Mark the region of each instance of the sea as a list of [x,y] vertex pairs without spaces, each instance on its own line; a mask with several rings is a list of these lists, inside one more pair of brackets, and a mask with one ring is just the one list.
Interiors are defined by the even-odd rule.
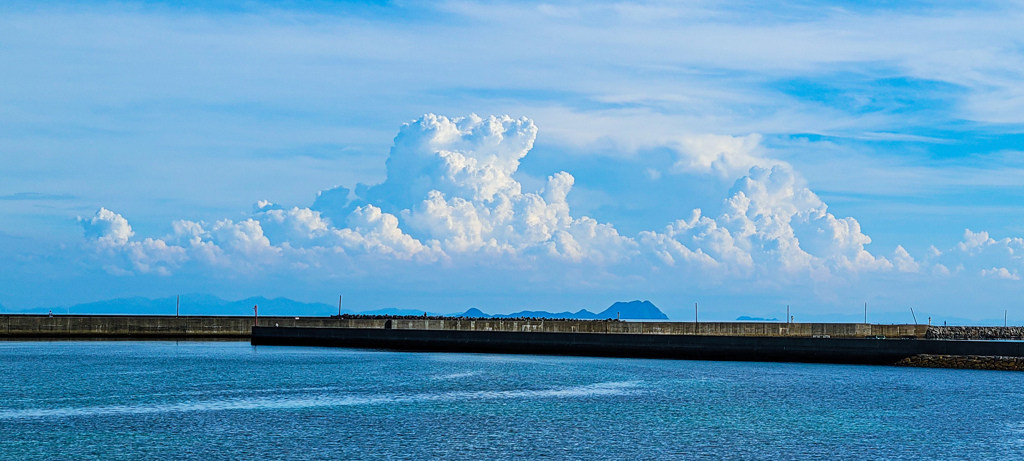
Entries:
[[1024,459],[1024,373],[1008,372],[814,364],[731,362],[415,352],[306,347],[254,346],[244,342],[0,341],[0,460],[239,459],[473,459]]

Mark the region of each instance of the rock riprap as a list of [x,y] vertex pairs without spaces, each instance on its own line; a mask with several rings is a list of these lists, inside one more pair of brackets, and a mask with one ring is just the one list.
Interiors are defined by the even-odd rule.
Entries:
[[1004,327],[970,326],[930,326],[927,331],[926,335],[926,339],[953,339],[957,340],[992,339],[1019,340],[1024,339],[1024,327],[1020,326]]
[[1024,358],[1016,357],[992,356],[960,355],[943,355],[921,354],[906,358],[896,363],[896,366],[940,368],[1015,371],[1024,371]]

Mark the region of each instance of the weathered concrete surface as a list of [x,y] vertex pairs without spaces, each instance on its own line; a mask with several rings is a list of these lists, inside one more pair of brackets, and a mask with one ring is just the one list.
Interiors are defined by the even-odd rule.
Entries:
[[825,323],[790,323],[726,322],[671,322],[559,321],[478,320],[470,321],[468,327],[465,320],[426,321],[395,321],[395,328],[418,329],[444,329],[486,331],[511,331],[652,334],[696,335],[713,336],[795,336],[810,337],[817,336],[843,338],[863,338],[867,336],[905,337],[923,337],[927,327],[911,325],[881,325]]
[[[173,316],[77,315],[57,315],[50,317],[43,315],[0,315],[0,338],[182,338],[233,338],[244,339],[249,337],[254,323],[254,317],[224,316]],[[337,319],[322,317],[259,317],[260,325],[275,325],[295,327],[327,327],[340,326]]]
[[1024,339],[1024,327],[1019,326],[1005,327],[975,326],[930,326],[927,331],[926,338],[931,339],[960,339],[964,340],[979,339],[993,339],[1016,340]]
[[897,366],[938,368],[973,369],[984,370],[1015,371],[1024,371],[1024,358],[1020,357],[964,355],[947,355],[922,354],[905,358],[896,363]]
[[[487,319],[352,318],[310,317],[259,317],[260,325],[290,327],[333,327],[367,329],[382,329],[389,325],[391,329],[413,330],[488,331],[552,333],[595,333],[660,335],[864,338],[869,337],[906,338],[923,338],[928,329],[925,325],[887,325],[820,323],[692,322],[623,322],[612,320],[557,320]],[[44,315],[0,315],[0,336],[17,337],[249,337],[254,321],[253,317],[195,316],[58,315],[51,317]]]
[[[881,337],[894,338],[923,338],[927,331],[927,325],[883,325],[836,323],[718,322],[647,322],[606,320],[476,319],[455,318],[441,319],[425,319],[402,318],[390,320],[391,328],[409,330],[499,331],[508,332],[587,333],[725,336],[783,336],[847,338]],[[382,328],[388,320],[349,319],[342,321],[345,328]]]
[[472,331],[452,329],[287,328],[280,327],[258,327],[253,329],[252,344],[257,345],[302,345],[393,349],[404,350],[609,356],[717,360],[810,362],[893,365],[906,358],[924,354],[1024,357],[1024,343],[999,341],[963,341],[794,337],[772,336],[711,336],[676,334],[605,334],[507,331]]

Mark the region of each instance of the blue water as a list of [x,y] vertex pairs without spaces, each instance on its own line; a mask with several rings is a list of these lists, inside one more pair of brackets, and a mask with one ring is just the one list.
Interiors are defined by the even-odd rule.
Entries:
[[1024,373],[859,366],[391,352],[347,349],[253,346],[237,342],[0,342],[0,459],[530,459],[649,459],[653,458],[810,459],[1019,459],[1024,457]]

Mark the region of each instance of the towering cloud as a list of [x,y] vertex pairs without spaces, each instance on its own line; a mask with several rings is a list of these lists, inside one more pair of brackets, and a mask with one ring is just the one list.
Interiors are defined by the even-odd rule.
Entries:
[[781,277],[809,275],[821,278],[838,271],[886,270],[893,266],[886,258],[872,256],[863,246],[872,240],[861,232],[859,224],[854,218],[837,218],[827,211],[827,206],[809,189],[799,186],[790,167],[781,164],[770,168],[752,167],[748,175],[737,181],[725,203],[724,212],[718,217],[703,216],[700,210],[695,210],[689,218],[677,221],[660,232],[642,232],[639,238],[668,264],[675,264],[678,257],[685,261],[698,261],[739,277],[764,277],[776,272]]
[[114,274],[121,275],[135,273],[153,273],[161,275],[170,275],[172,270],[187,259],[183,248],[169,245],[163,240],[148,238],[141,241],[129,240],[134,236],[134,232],[125,217],[101,207],[92,218],[79,218],[87,238],[93,245],[97,253],[103,260],[104,269]]
[[118,246],[125,245],[134,234],[134,232],[126,219],[119,215],[105,208],[100,208],[93,217],[88,219],[80,218],[79,221],[83,226],[86,238],[92,240],[102,246]]
[[568,199],[575,181],[569,172],[553,172],[540,190],[524,192],[514,175],[536,139],[537,128],[530,119],[470,116],[458,119],[429,114],[402,126],[389,153],[386,181],[376,185],[357,185],[354,191],[341,187],[321,191],[311,207],[287,209],[266,201],[257,203],[248,219],[211,222],[174,221],[172,235],[137,240],[126,218],[104,208],[81,222],[88,240],[109,272],[168,274],[186,265],[242,273],[261,271],[301,271],[315,266],[317,274],[343,275],[356,268],[364,274],[395,268],[469,267],[490,266],[542,273],[549,267],[560,267],[543,276],[556,280],[567,265],[585,273],[632,277],[674,273],[690,282],[715,283],[730,280],[768,280],[778,283],[846,277],[865,272],[897,272],[947,274],[963,270],[964,259],[977,258],[976,275],[1006,279],[1018,279],[1020,239],[993,240],[987,234],[967,231],[963,243],[944,253],[938,250],[918,261],[904,247],[897,247],[890,258],[874,255],[866,247],[871,241],[855,218],[835,216],[818,196],[803,185],[789,165],[761,157],[756,135],[743,138],[713,137],[688,148],[697,152],[676,164],[678,169],[731,176],[738,167],[748,168],[729,191],[717,216],[706,215],[699,209],[661,229],[643,231],[634,236],[621,235],[614,225],[572,213]]

